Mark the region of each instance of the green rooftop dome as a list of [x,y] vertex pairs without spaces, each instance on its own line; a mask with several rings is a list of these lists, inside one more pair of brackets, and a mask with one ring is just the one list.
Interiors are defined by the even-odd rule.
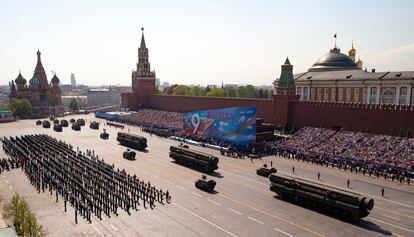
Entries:
[[26,84],[27,81],[26,80],[21,74],[19,70],[19,74],[18,76],[15,80],[15,82],[17,85],[22,84],[22,85]]

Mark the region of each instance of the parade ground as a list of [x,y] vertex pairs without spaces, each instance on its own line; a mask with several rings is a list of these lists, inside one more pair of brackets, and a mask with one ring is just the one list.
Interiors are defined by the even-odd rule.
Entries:
[[[132,161],[122,158],[122,154],[127,148],[117,144],[116,135],[122,129],[105,126],[105,121],[90,115],[69,116],[64,119],[77,118],[86,118],[86,124],[81,131],[75,131],[68,127],[64,127],[62,132],[55,132],[52,127],[47,129],[35,124],[36,120],[25,120],[0,124],[0,137],[18,136],[25,134],[46,134],[70,144],[83,151],[91,150],[106,162],[130,174],[136,174],[140,180],[149,181],[154,185],[164,190],[168,190],[172,198],[172,203],[157,204],[154,209],[139,206],[138,211],[132,210],[130,215],[121,209],[118,216],[105,217],[101,221],[93,215],[91,224],[80,217],[75,225],[75,209],[69,205],[66,213],[61,197],[57,203],[54,196],[47,192],[38,194],[20,168],[2,172],[0,176],[0,196],[4,199],[2,206],[16,192],[25,198],[41,224],[48,229],[48,236],[171,236],[176,237],[199,236],[288,236],[407,236],[414,236],[414,186],[380,178],[365,176],[341,170],[329,168],[273,156],[260,159],[238,159],[221,156],[219,151],[195,146],[191,147],[217,156],[220,160],[216,172],[207,175],[209,179],[214,179],[217,183],[214,193],[207,193],[195,188],[194,182],[201,177],[202,173],[174,163],[169,156],[169,147],[180,143],[171,139],[163,138],[141,132],[139,127],[125,126],[123,131],[146,136],[148,147],[145,152],[136,151],[136,160]],[[357,224],[331,214],[304,207],[282,200],[269,189],[269,179],[256,175],[256,169],[266,163],[270,165],[271,161],[277,172],[310,179],[317,181],[317,173],[320,172],[320,182],[347,189],[347,180],[350,179],[350,190],[374,199],[375,203],[372,213]],[[99,130],[89,129],[89,121],[99,121],[101,126]],[[105,127],[110,136],[108,140],[99,139],[99,135]],[[0,147],[0,158],[7,157]],[[384,186],[384,197],[380,194]],[[294,166],[295,173],[291,174]]]

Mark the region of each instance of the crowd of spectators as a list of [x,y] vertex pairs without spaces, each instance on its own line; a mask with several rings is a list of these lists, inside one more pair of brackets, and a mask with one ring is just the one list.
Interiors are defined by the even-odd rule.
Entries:
[[223,154],[232,157],[242,158],[251,155],[255,155],[258,157],[270,155],[279,155],[285,157],[300,159],[309,162],[338,167],[340,169],[345,169],[369,175],[384,176],[385,178],[400,179],[407,175],[407,171],[414,171],[414,139],[363,133],[359,132],[343,131],[332,129],[309,127],[305,127],[300,130],[290,137],[266,142],[262,142],[245,146],[236,146],[228,141],[220,140],[194,135],[184,134],[182,130],[183,124],[183,114],[181,113],[147,109],[142,109],[137,112],[121,116],[118,122],[126,123],[132,125],[140,126],[144,132],[164,137],[173,137],[191,140],[201,145],[207,144],[219,147]]
[[370,134],[358,132],[342,131],[337,131],[332,129],[305,127],[300,130],[291,137],[275,146],[276,154],[286,157],[290,157],[318,164],[335,166],[343,169],[358,172],[369,175],[382,176],[385,178],[398,179],[403,180],[408,171],[414,171],[414,139],[390,136]]

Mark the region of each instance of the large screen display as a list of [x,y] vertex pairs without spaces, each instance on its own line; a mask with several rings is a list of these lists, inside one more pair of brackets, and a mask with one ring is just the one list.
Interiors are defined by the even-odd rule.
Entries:
[[237,145],[244,145],[254,143],[256,139],[256,107],[233,107],[231,108],[227,108],[212,110],[190,112],[184,113],[184,133],[191,135],[195,135],[229,141],[234,143]]

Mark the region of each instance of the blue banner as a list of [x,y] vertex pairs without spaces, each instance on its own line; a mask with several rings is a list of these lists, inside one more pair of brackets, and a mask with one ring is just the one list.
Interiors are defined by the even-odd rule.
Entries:
[[234,107],[230,108],[227,108],[212,110],[190,112],[184,113],[184,132],[189,135],[197,135],[210,138],[214,138],[220,140],[226,140],[234,143],[237,145],[244,145],[254,143],[256,140],[256,107]]

